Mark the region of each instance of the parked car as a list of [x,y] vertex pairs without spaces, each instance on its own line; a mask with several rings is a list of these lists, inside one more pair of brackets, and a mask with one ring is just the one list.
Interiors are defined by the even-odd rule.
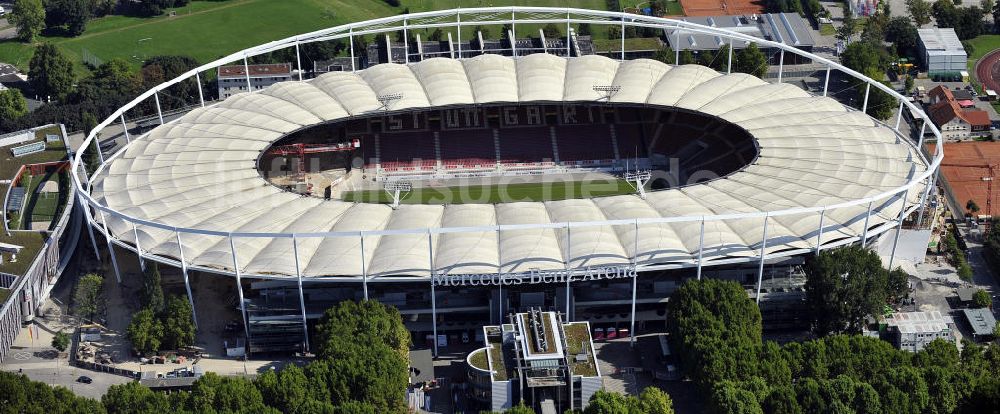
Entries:
[[605,338],[604,329],[602,328],[594,328],[593,331],[593,339],[596,340],[602,340]]
[[87,384],[91,384],[93,380],[89,377],[87,376],[80,376],[77,380],[77,382]]
[[609,339],[614,339],[618,337],[616,328],[612,327],[608,327],[606,331],[606,338]]
[[0,6],[0,16],[4,16],[6,13],[6,11],[3,6]]

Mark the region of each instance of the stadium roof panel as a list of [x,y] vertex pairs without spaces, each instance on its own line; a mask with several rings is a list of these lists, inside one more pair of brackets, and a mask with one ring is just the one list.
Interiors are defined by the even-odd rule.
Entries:
[[[616,61],[603,57],[569,58],[537,54],[514,59],[490,54],[463,60],[436,58],[412,65],[384,64],[356,73],[332,72],[306,82],[283,82],[259,92],[240,94],[210,107],[199,108],[135,141],[93,180],[93,196],[113,209],[143,219],[172,226],[224,232],[296,233],[299,269],[304,276],[429,276],[432,261],[438,274],[465,274],[551,270],[628,263],[633,256],[639,264],[692,263],[699,250],[702,222],[691,217],[771,211],[792,207],[815,207],[850,201],[901,186],[926,169],[912,147],[900,141],[890,128],[829,98],[813,96],[789,84],[771,84],[744,74],[725,75],[700,65],[671,66],[651,60]],[[379,95],[402,94],[390,110],[468,103],[594,101],[604,98],[592,88],[601,84],[622,87],[611,99],[616,102],[678,106],[720,117],[751,133],[760,145],[758,158],[745,168],[723,178],[684,188],[648,192],[646,199],[631,195],[591,199],[485,205],[405,205],[396,210],[381,204],[359,204],[303,197],[270,186],[253,168],[260,152],[289,132],[326,121],[381,111]],[[758,256],[763,234],[762,217],[705,222],[704,253],[705,261]],[[296,275],[291,238],[234,238],[240,270],[259,275]],[[816,247],[819,213],[769,217],[766,252]],[[108,216],[107,226],[121,241],[138,242],[143,250],[174,257],[180,255],[173,231],[128,223]],[[229,237],[185,234],[182,241],[186,260],[193,265],[232,270]],[[863,233],[867,205],[833,209],[824,216],[823,243]],[[903,203],[896,197],[873,206],[871,227],[895,219]],[[568,231],[562,223],[678,218],[688,221],[634,225],[573,225]],[[463,228],[476,231],[435,234],[428,245],[429,229]],[[309,237],[308,233],[343,232],[343,237]],[[409,234],[381,235],[382,230],[413,231]],[[921,191],[910,191],[909,204],[918,201]],[[534,223],[548,227],[508,227]],[[490,228],[508,225],[497,235]]]

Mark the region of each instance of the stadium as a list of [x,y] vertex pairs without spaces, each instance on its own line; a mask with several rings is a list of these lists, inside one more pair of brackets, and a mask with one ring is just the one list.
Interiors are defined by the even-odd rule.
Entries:
[[[921,115],[923,128],[940,135],[924,114],[892,89],[836,63],[781,43],[682,21],[622,13],[560,8],[502,7],[416,13],[344,25],[254,47],[217,60],[150,90],[94,128],[74,160],[73,179],[88,217],[94,250],[102,234],[118,277],[121,250],[179,270],[196,311],[215,298],[192,294],[192,278],[230,277],[250,353],[308,348],[308,331],[325,306],[344,299],[375,299],[398,307],[412,332],[437,348],[439,336],[502,321],[506,313],[537,307],[565,312],[568,317],[635,330],[637,322],[662,320],[668,293],[685,278],[720,277],[741,281],[758,303],[787,292],[768,283],[790,274],[806,255],[837,246],[869,243],[922,212],[944,153],[930,154],[900,129],[901,114],[891,126],[826,96],[831,70],[864,82],[866,92],[874,88]],[[166,120],[159,98],[182,82],[196,81],[225,64],[247,65],[250,57],[320,41],[346,40],[354,63],[354,36],[389,36],[432,27],[455,31],[460,45],[463,26],[507,25],[514,40],[518,26],[564,24],[569,35],[580,24],[642,27],[711,35],[721,44],[757,44],[813,62],[827,66],[825,83],[814,92],[783,81],[781,62],[775,83],[731,70],[720,72],[707,67],[628,58],[623,48],[620,56],[572,56],[569,46],[558,53],[521,54],[514,43],[505,54],[459,49],[453,56],[419,59],[404,51],[401,61],[299,78],[254,91],[247,72],[247,91],[217,102],[202,102]],[[143,105],[156,108],[157,127],[130,137],[125,116]],[[99,139],[123,133],[128,144],[104,155]],[[97,166],[85,162],[96,154]]]

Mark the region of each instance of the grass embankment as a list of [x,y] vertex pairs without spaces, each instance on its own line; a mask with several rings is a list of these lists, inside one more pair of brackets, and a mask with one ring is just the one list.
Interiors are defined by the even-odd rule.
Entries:
[[[83,34],[74,38],[55,36],[42,36],[38,43],[47,42],[56,44],[76,62],[80,72],[84,72],[83,57],[88,54],[105,61],[115,58],[124,58],[138,67],[145,58],[160,55],[186,55],[204,63],[242,49],[299,34],[343,24],[400,14],[405,7],[414,12],[457,8],[515,5],[536,6],[563,6],[604,10],[605,0],[501,0],[486,2],[479,0],[403,0],[400,8],[391,8],[382,0],[232,0],[224,2],[195,1],[184,7],[171,9],[163,15],[149,18],[118,16],[108,16],[92,20]],[[0,41],[0,61],[7,62],[26,70],[35,46],[12,40]],[[537,36],[538,28],[533,25],[517,25],[518,38],[531,34]],[[607,27],[593,26],[594,37],[606,37]],[[492,38],[500,38],[501,26],[490,28]],[[472,25],[463,34],[463,39],[469,39],[473,29]]]

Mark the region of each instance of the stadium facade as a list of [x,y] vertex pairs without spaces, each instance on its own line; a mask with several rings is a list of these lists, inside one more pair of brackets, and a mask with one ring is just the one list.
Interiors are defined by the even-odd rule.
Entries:
[[[94,128],[74,162],[73,179],[86,212],[95,249],[99,232],[107,244],[180,269],[191,300],[190,276],[211,273],[234,277],[244,329],[252,351],[308,345],[308,323],[332,300],[371,298],[398,306],[411,330],[428,335],[436,349],[439,331],[472,330],[487,322],[500,323],[506,313],[536,307],[562,311],[570,318],[603,317],[634,329],[637,318],[661,319],[665,297],[679,279],[714,275],[742,280],[758,301],[767,294],[764,269],[836,246],[867,242],[899,226],[910,215],[922,217],[943,153],[930,154],[900,130],[901,116],[889,125],[827,97],[832,70],[864,82],[866,109],[872,87],[916,112],[936,137],[940,133],[921,111],[893,90],[839,64],[786,45],[694,23],[621,13],[559,8],[503,7],[416,13],[339,26],[250,48],[205,65],[148,91]],[[456,58],[412,59],[360,69],[283,82],[261,90],[186,108],[166,123],[160,99],[183,82],[201,84],[202,74],[235,61],[245,65],[250,57],[317,41],[346,40],[353,47],[353,36],[383,36],[428,29],[454,30],[474,25],[508,25],[512,39],[521,24],[565,24],[568,33],[578,24],[649,27],[711,35],[719,42],[752,42],[827,66],[824,83],[811,92],[783,81],[781,65],[775,82],[695,65],[671,65],[647,59],[625,60],[625,55],[568,57],[544,53],[521,55],[513,44],[508,54],[458,52]],[[635,167],[698,159],[688,167],[723,168],[721,177],[625,195],[537,202],[390,205],[310,198],[270,184],[257,168],[263,152],[295,133],[330,125],[345,125],[342,139],[362,142],[354,163],[372,181],[387,182],[597,170],[619,175]],[[128,134],[126,115],[143,105],[154,107],[161,125],[137,137]],[[128,144],[111,154],[93,153],[99,136],[124,135]],[[542,131],[508,133],[511,118]],[[471,156],[461,151],[463,135],[484,151]],[[400,160],[400,148],[427,156]],[[602,157],[592,150],[602,137],[607,148]],[[116,249],[108,249],[119,280]],[[625,119],[632,114],[650,114],[646,120]],[[95,155],[100,162],[96,168],[83,161]],[[245,287],[257,292],[255,301],[247,300]],[[408,122],[415,127],[388,131]]]

